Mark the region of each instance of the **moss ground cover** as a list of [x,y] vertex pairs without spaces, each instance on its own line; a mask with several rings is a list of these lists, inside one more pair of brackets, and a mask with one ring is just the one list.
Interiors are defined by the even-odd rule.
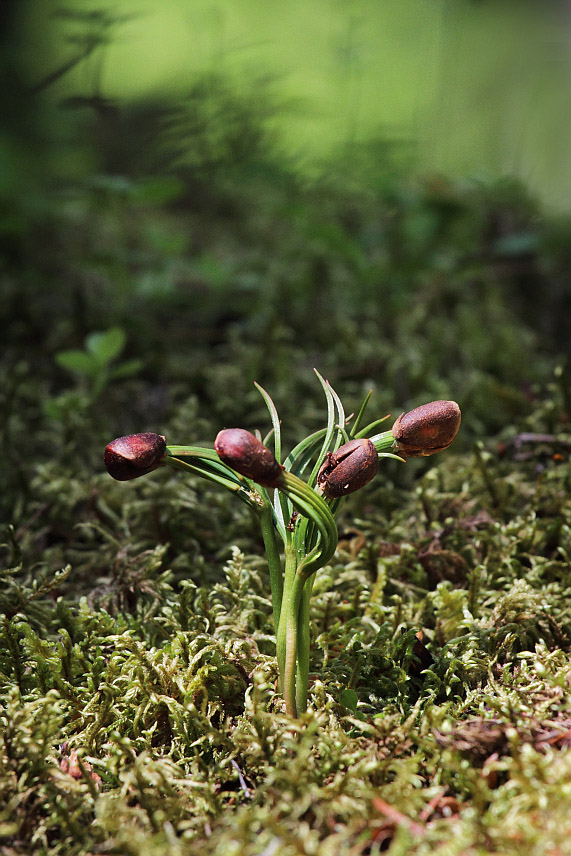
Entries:
[[[37,468],[28,520],[6,531],[1,607],[2,738],[0,831],[3,853],[378,853],[521,853],[569,853],[571,616],[568,600],[571,509],[564,433],[536,438],[510,430],[499,439],[415,473],[414,491],[391,480],[366,487],[340,520],[341,542],[333,561],[318,573],[313,596],[310,711],[298,722],[285,715],[279,694],[269,584],[258,538],[245,509],[228,506],[211,486],[151,475],[127,494],[101,472],[65,473],[57,460]],[[546,416],[538,407],[527,424],[539,436]]]

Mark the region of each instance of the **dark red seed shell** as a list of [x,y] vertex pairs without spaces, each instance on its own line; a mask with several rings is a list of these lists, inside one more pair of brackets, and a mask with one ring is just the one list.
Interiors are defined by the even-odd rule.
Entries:
[[409,412],[401,414],[392,427],[392,433],[395,440],[398,452],[407,457],[415,457],[431,455],[445,449],[451,444],[457,433],[461,420],[461,412],[457,403],[453,401],[438,400],[418,407]]
[[250,432],[244,429],[234,428],[221,430],[216,437],[214,445],[218,455],[223,462],[239,473],[263,486],[275,487],[278,479],[282,472],[282,468],[269,448],[268,448]]
[[117,480],[124,481],[134,479],[153,471],[160,466],[166,451],[166,440],[164,436],[151,432],[121,436],[107,445],[104,454],[104,463],[110,475]]
[[350,494],[364,486],[374,478],[378,471],[379,461],[378,455],[374,445],[369,439],[355,439],[348,442],[327,457],[319,471],[317,481],[327,498],[336,498]]

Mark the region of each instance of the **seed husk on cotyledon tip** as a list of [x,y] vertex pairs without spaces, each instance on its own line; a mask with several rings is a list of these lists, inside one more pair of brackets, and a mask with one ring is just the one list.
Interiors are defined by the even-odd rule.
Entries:
[[371,481],[377,473],[379,464],[378,454],[373,443],[368,439],[354,439],[341,446],[333,453],[328,453],[318,474],[317,483],[322,489],[325,496],[329,498],[336,498],[351,494]]
[[428,456],[444,450],[452,443],[460,426],[461,416],[460,408],[455,401],[439,400],[418,407],[406,413],[401,414],[392,427],[392,433],[395,443],[396,450],[405,457],[413,457]]
[[282,468],[269,448],[264,445],[257,437],[247,430],[238,428],[222,429],[216,437],[214,445],[219,458],[237,472],[263,486],[275,487],[278,479],[282,472]]
[[142,476],[158,468],[162,464],[166,451],[166,441],[164,436],[150,432],[122,436],[109,443],[105,449],[104,456],[104,463],[110,475],[117,480],[122,481],[131,480]]

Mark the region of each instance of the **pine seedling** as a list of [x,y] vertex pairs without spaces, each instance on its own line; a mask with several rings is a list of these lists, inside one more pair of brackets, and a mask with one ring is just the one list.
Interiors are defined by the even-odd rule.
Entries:
[[270,414],[272,429],[265,441],[241,428],[222,429],[217,435],[213,449],[190,445],[169,445],[162,435],[151,433],[129,435],[115,439],[106,448],[104,458],[110,476],[122,481],[134,479],[161,467],[168,466],[205,478],[229,490],[249,506],[259,521],[269,570],[280,684],[288,715],[299,716],[307,709],[310,643],[310,599],[316,571],[331,561],[337,547],[338,535],[335,519],[346,497],[369,483],[377,475],[380,460],[390,458],[403,461],[408,457],[431,455],[448,447],[457,433],[461,417],[459,406],[451,401],[432,402],[400,416],[390,430],[377,431],[389,417],[378,419],[362,427],[364,414],[371,396],[369,392],[355,419],[346,417],[341,400],[329,383],[316,372],[327,401],[327,421],[325,427],[304,438],[283,459],[280,420],[274,402],[266,391],[257,385]]

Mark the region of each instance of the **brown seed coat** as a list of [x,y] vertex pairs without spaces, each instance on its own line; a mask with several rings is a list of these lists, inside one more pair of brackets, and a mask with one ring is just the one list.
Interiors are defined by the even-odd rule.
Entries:
[[166,441],[165,436],[150,432],[127,435],[117,438],[107,445],[104,454],[104,463],[110,475],[117,480],[124,481],[140,477],[154,470],[160,466],[166,451]]
[[249,478],[263,486],[273,487],[277,486],[276,482],[281,474],[282,468],[269,448],[267,447],[250,432],[243,428],[222,429],[216,437],[214,445],[217,453],[221,460],[237,472]]
[[379,461],[378,455],[374,445],[370,440],[362,438],[349,441],[332,453],[328,453],[317,477],[318,485],[322,487],[324,495],[330,498],[336,498],[350,494],[362,487],[372,480],[378,471]]
[[401,414],[392,427],[392,432],[398,452],[406,457],[429,456],[445,449],[451,444],[459,428],[461,419],[461,412],[457,403],[453,401],[439,400],[418,407],[409,412]]

